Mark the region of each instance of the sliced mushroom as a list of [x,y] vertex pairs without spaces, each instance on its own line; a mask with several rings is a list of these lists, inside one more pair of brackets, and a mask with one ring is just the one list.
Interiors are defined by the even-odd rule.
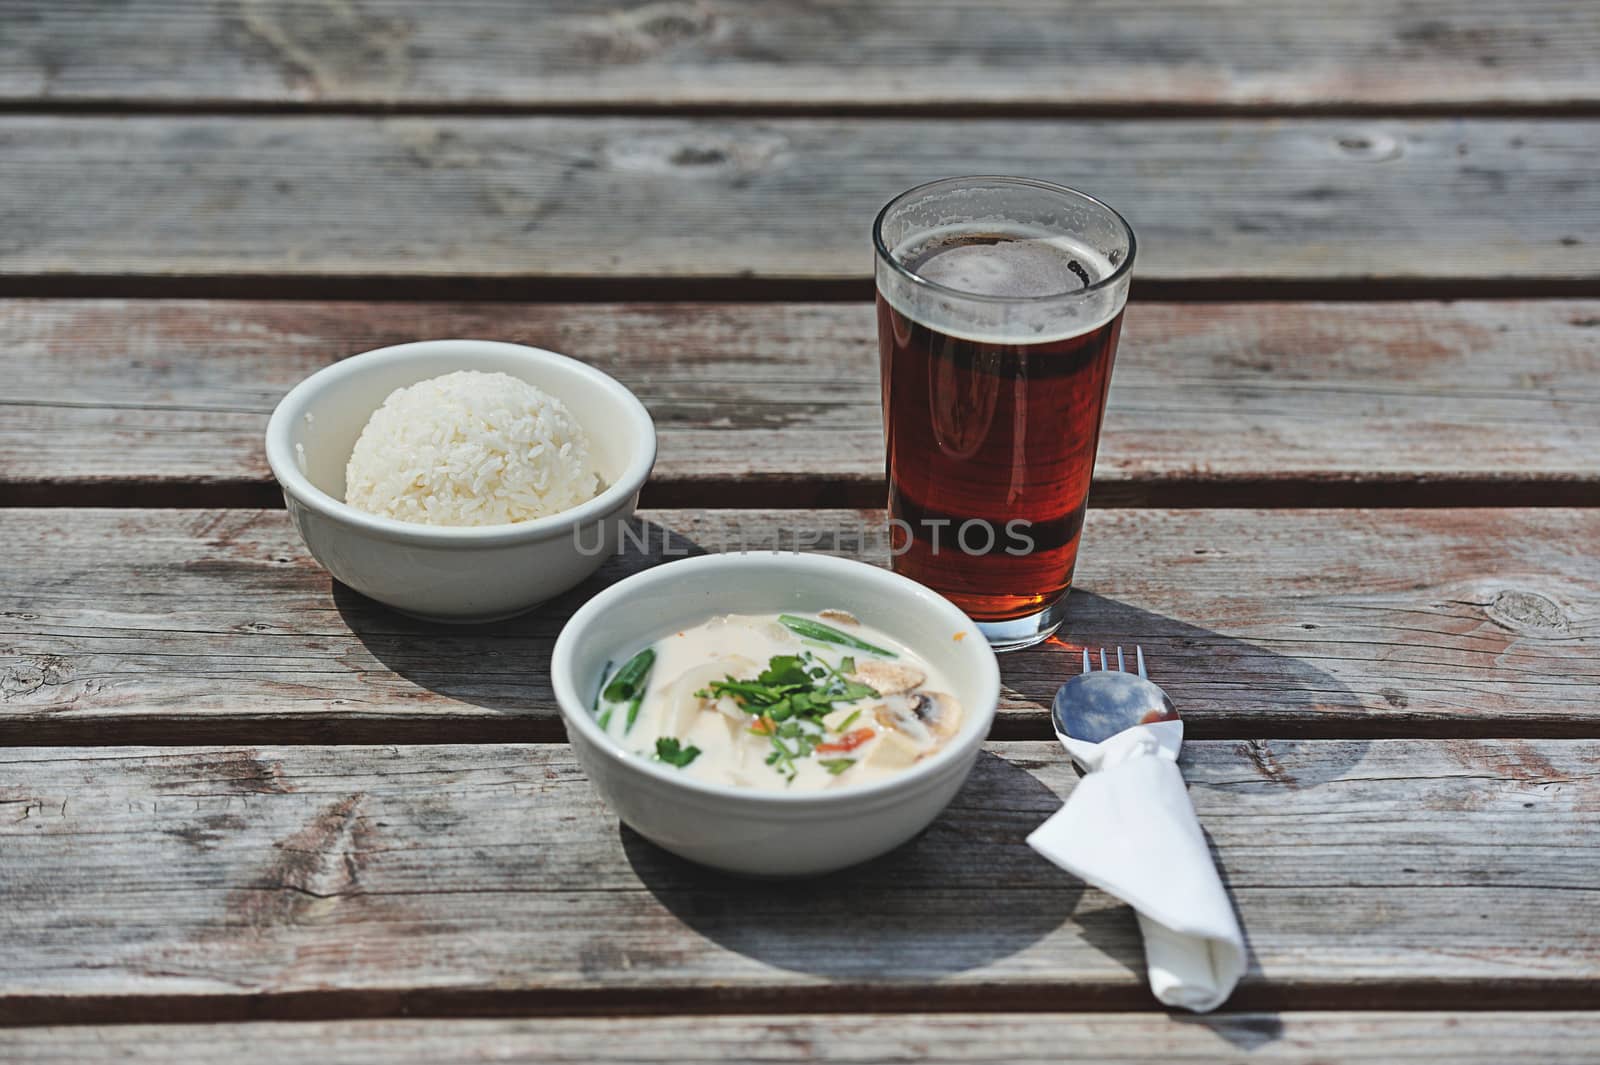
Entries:
[[852,626],[859,626],[859,620],[855,615],[843,610],[830,608],[818,611],[818,617],[825,620]]
[[881,695],[891,695],[911,691],[926,681],[926,673],[914,665],[878,659],[865,659],[858,662],[855,671],[849,675],[849,679],[870,686]]
[[938,692],[916,691],[888,696],[874,713],[878,722],[925,746],[932,746],[947,739],[954,734],[959,724],[960,713],[958,705],[952,697]]
[[915,698],[904,695],[894,695],[886,698],[874,711],[874,717],[879,725],[912,741],[920,747],[932,746],[934,735],[915,713]]
[[923,690],[912,695],[916,702],[913,711],[921,722],[928,727],[941,742],[953,736],[959,727],[961,714],[959,705],[953,697],[947,694]]

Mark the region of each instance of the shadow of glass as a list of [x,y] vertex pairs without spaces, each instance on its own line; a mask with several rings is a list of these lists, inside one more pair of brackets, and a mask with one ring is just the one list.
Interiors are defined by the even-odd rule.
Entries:
[[984,752],[964,788],[943,814],[917,838],[878,859],[828,876],[802,881],[755,881],[717,873],[671,855],[624,826],[620,831],[624,852],[640,880],[671,913],[709,941],[768,965],[840,980],[886,982],[929,980],[992,964],[1048,936],[1067,921],[1084,889],[1080,882],[1039,859],[1024,841],[1028,833],[1060,806],[1056,794],[1026,770]]
[[[1347,739],[1320,749],[1316,759],[1297,759],[1293,766],[1277,762],[1274,745],[1240,738],[1253,733],[1252,719],[1260,720],[1258,735],[1280,737],[1325,733],[1335,727],[1334,722],[1365,710],[1365,702],[1332,673],[1305,659],[1287,655],[1086,590],[1074,589],[1069,600],[1068,618],[1060,633],[1042,645],[1001,657],[1003,683],[1019,700],[1040,706],[1039,724],[1049,729],[1045,715],[1061,682],[1081,671],[1081,650],[1114,652],[1120,645],[1130,658],[1136,644],[1144,649],[1150,678],[1164,688],[1184,719],[1186,742],[1218,737],[1234,740],[1264,783],[1294,787],[1321,783],[1344,774],[1364,757],[1368,741]],[[1317,724],[1319,714],[1328,716],[1327,726]]]
[[447,698],[511,714],[539,713],[552,718],[557,717],[549,673],[549,653],[562,627],[577,608],[608,585],[662,562],[706,552],[699,544],[663,526],[634,518],[632,535],[624,538],[620,551],[606,559],[596,573],[571,590],[521,616],[484,625],[457,626],[430,622],[403,615],[333,580],[331,594],[339,614],[372,659],[368,662],[348,661],[344,664],[358,669],[383,668],[424,689]]

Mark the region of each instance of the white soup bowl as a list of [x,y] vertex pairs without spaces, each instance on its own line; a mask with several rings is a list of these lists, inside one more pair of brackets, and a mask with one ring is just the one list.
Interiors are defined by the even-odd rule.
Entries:
[[[562,630],[552,654],[552,682],[570,741],[583,768],[612,811],[642,836],[689,860],[735,873],[767,877],[814,876],[871,859],[910,839],[936,818],[965,782],[989,731],[1000,692],[996,656],[972,621],[948,600],[909,579],[863,563],[825,556],[761,552],[694,557],[657,566],[605,588],[579,609]],[[845,610],[896,639],[944,672],[964,713],[960,728],[944,747],[896,775],[857,787],[843,786],[820,792],[759,791],[701,781],[626,749],[598,727],[590,708],[607,661],[617,662],[660,637],[724,613],[812,613],[829,608]]]

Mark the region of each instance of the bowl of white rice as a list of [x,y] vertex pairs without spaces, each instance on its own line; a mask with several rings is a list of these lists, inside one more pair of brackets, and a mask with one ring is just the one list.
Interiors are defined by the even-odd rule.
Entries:
[[355,355],[313,374],[285,395],[269,421],[266,442],[269,465],[282,488],[291,518],[314,556],[343,584],[403,612],[432,620],[463,623],[492,621],[524,612],[583,581],[614,550],[655,459],[653,420],[638,399],[617,381],[584,363],[538,348],[481,340],[440,340],[399,345]]

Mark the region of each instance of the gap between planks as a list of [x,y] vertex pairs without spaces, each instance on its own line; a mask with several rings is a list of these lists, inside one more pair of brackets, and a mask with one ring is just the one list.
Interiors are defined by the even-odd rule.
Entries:
[[[419,301],[553,303],[665,302],[680,303],[841,303],[873,300],[875,290],[870,279],[731,275],[687,278],[630,276],[385,275],[203,274],[31,273],[0,274],[0,298],[75,299],[79,298],[350,301],[403,303]],[[1130,300],[1179,303],[1256,302],[1395,302],[1477,300],[1575,299],[1593,297],[1596,282],[1586,277],[1367,277],[1289,278],[1220,276],[1197,278],[1134,278]]]
[[[433,722],[327,722],[274,719],[184,720],[181,739],[175,740],[171,719],[154,716],[93,723],[0,721],[0,747],[72,746],[93,747],[269,743],[281,746],[357,746],[384,743],[459,745],[502,743],[565,745],[568,741],[559,720]],[[1186,721],[1186,735],[1190,740],[1316,740],[1453,739],[1600,739],[1600,723],[1583,720],[1481,721],[1456,718],[1443,720],[1281,721],[1258,723],[1231,719]],[[996,718],[988,737],[993,742],[1029,742],[1056,738],[1044,718]]]
[[[261,1021],[323,1021],[392,1018],[481,1018],[693,1015],[703,1017],[772,1014],[908,1014],[953,1011],[1022,1015],[1058,1012],[1066,994],[1075,1013],[1163,1012],[1144,986],[1070,985],[1050,981],[990,988],[927,986],[853,988],[836,986],[753,990],[719,989],[713,997],[703,988],[572,991],[467,989],[343,989],[242,995],[10,996],[0,999],[0,1028],[148,1023],[155,1017],[166,1023],[198,1024]],[[1359,984],[1291,983],[1240,987],[1217,1016],[1258,1011],[1335,1012],[1354,1011],[1551,1012],[1593,1009],[1596,987],[1582,982],[1510,980],[1490,983],[1469,980],[1454,984],[1384,981]]]
[[[1589,480],[1517,477],[1487,478],[1396,475],[1353,481],[1290,476],[1279,479],[1188,476],[1095,484],[1091,505],[1095,509],[1159,508],[1164,509],[1414,509],[1582,507],[1600,505],[1600,486]],[[200,482],[109,479],[95,482],[49,480],[0,483],[0,508],[284,509],[278,485],[243,479]],[[881,508],[887,493],[884,483],[828,478],[750,476],[737,478],[646,484],[639,505],[644,508],[763,509]]]
[[[226,717],[187,716],[176,722],[169,713],[133,711],[78,720],[69,716],[20,718],[0,716],[0,748],[72,746],[90,748],[268,744],[287,747],[364,746],[378,744],[418,744],[467,746],[487,744],[567,745],[564,723],[553,717],[457,718],[406,719],[402,716],[321,718],[268,713],[241,713]],[[1523,739],[1600,739],[1600,719],[1513,719],[1345,717],[1257,721],[1240,718],[1185,718],[1185,738],[1197,741],[1452,739],[1514,740]],[[992,742],[1049,741],[1056,737],[1046,718],[1042,716],[996,715],[987,738]]]
[[0,114],[35,116],[85,116],[172,115],[206,117],[295,116],[342,117],[809,118],[894,119],[916,118],[1060,119],[1112,119],[1129,122],[1180,119],[1291,120],[1305,118],[1468,118],[1584,119],[1600,117],[1600,100],[1580,97],[1534,101],[1495,100],[1362,102],[1358,101],[1259,102],[1090,100],[1086,102],[1035,100],[850,101],[729,101],[698,103],[679,101],[544,101],[535,103],[419,101],[368,102],[349,100],[238,100],[222,98],[167,99],[155,97],[84,99],[0,96]]
[[[369,722],[356,719],[327,720],[241,716],[228,719],[185,718],[180,725],[164,714],[129,715],[111,721],[101,718],[79,722],[68,719],[21,720],[0,718],[0,747],[85,747],[270,744],[287,747],[362,746],[387,743],[467,746],[485,744],[567,745],[563,724],[555,719],[422,720],[411,722],[389,718]],[[1452,719],[1433,720],[1377,718],[1365,721],[1278,721],[1259,723],[1233,719],[1185,721],[1185,734],[1189,740],[1302,740],[1463,739],[1600,739],[1600,722],[1544,720],[1527,721]],[[991,742],[1028,742],[1055,738],[1044,718],[997,717],[988,737]]]

